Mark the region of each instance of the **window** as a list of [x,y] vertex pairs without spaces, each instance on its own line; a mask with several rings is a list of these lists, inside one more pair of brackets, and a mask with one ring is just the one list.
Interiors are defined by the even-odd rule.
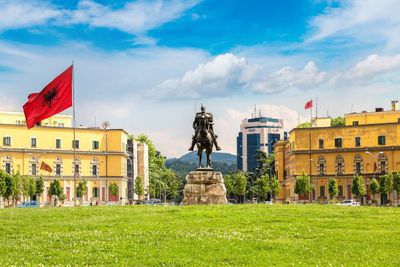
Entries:
[[11,174],[11,163],[7,162],[6,164],[5,162],[5,171],[9,174]]
[[353,121],[352,125],[354,126],[358,126],[359,125],[359,121]]
[[98,168],[97,167],[99,166],[96,165],[92,165],[92,174],[93,176],[97,176],[98,174]]
[[343,163],[339,162],[338,164],[337,162],[337,174],[343,174]]
[[337,155],[336,158],[335,162],[336,174],[341,175],[343,174],[344,170],[344,157],[341,155]]
[[355,166],[356,164],[356,174],[361,174],[361,162],[356,162]]
[[74,174],[79,174],[80,165],[79,164],[75,164],[74,170]]
[[73,140],[72,143],[72,148],[80,149],[79,148],[79,140]]
[[386,173],[386,162],[385,161],[381,161],[380,164],[380,169],[382,174]]
[[326,174],[326,160],[324,156],[319,156],[318,161],[317,170],[319,174],[319,175],[323,175]]
[[99,191],[100,191],[98,187],[93,187],[92,191],[92,195],[94,198],[98,198],[100,194],[99,195]]
[[320,186],[320,197],[325,197],[325,186]]
[[340,185],[338,187],[338,197],[343,197],[343,187],[344,186]]
[[385,145],[386,143],[386,141],[385,136],[378,136],[378,144],[381,145]]
[[56,165],[56,175],[61,175],[61,165],[62,164],[58,163]]
[[32,163],[31,165],[32,175],[35,176],[37,175],[37,164],[36,163]]
[[3,145],[6,146],[11,146],[11,137],[7,136],[5,137],[3,137]]
[[342,147],[342,138],[335,138],[335,147],[340,148]]
[[355,145],[356,147],[360,147],[361,145],[361,137],[355,137]]
[[32,148],[36,148],[37,144],[37,142],[36,138],[31,138],[31,146]]
[[319,170],[320,168],[319,174],[322,175],[324,174],[324,164],[322,163],[319,164]]
[[92,144],[92,149],[95,150],[99,149],[99,141],[93,141]]
[[324,139],[319,139],[319,148],[322,149],[324,148]]
[[61,149],[61,139],[56,139],[56,149]]

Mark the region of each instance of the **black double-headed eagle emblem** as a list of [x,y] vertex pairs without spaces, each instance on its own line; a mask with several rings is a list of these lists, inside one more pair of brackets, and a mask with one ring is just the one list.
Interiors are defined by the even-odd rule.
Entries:
[[47,105],[50,109],[52,104],[56,99],[58,94],[58,86],[56,86],[56,87],[47,91],[44,95],[44,99],[42,103],[43,106]]

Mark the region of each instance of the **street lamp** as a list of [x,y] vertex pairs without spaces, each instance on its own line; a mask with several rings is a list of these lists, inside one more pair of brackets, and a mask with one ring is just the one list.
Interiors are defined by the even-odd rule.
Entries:
[[[315,175],[314,180],[314,197],[315,199],[313,200],[316,200],[317,190],[317,175]],[[315,168],[316,166],[316,165],[315,161],[311,158],[310,159],[310,165],[313,165],[311,164],[314,163]],[[310,171],[310,177],[312,177],[312,166],[311,166]],[[311,197],[310,195],[310,199],[311,201]],[[311,192],[310,193],[311,195]]]
[[377,159],[379,155],[383,154],[385,152],[382,152],[382,151],[375,154],[371,153],[370,151],[366,151],[365,153],[371,156],[373,160],[374,169],[373,172],[373,178],[375,178],[375,167],[376,159]]

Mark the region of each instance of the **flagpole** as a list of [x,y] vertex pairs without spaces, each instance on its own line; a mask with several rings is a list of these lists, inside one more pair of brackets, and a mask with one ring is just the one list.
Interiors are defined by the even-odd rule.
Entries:
[[72,105],[73,109],[73,152],[73,163],[74,183],[74,206],[78,205],[77,204],[76,197],[77,199],[77,192],[76,165],[76,129],[75,110],[75,95],[74,76],[74,61],[72,61],[72,68],[73,66],[72,73],[72,89],[73,101]]

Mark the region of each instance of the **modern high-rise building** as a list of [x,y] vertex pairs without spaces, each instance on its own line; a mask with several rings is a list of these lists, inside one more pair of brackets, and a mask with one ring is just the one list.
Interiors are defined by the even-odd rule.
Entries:
[[257,166],[257,162],[255,157],[258,150],[260,150],[268,154],[273,152],[273,146],[278,140],[282,140],[284,137],[283,120],[279,119],[261,116],[261,113],[260,116],[249,119],[244,119],[241,124],[239,133],[237,137],[237,169],[244,171],[254,171]]

